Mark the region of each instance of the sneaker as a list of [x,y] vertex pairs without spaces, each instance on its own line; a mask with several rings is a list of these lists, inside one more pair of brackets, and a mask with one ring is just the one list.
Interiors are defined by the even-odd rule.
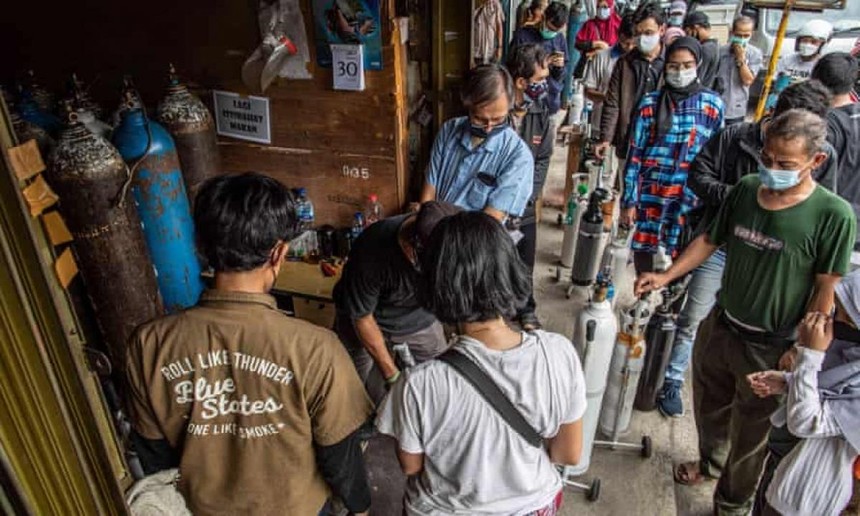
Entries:
[[667,417],[682,417],[684,414],[683,402],[681,396],[682,382],[675,380],[670,380],[666,379],[664,383],[662,390],[657,399],[657,407],[661,414]]

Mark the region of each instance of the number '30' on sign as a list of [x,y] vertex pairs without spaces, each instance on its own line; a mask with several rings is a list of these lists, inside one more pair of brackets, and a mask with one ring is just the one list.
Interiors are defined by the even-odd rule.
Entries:
[[331,44],[333,71],[333,85],[335,90],[362,91],[365,89],[364,57],[364,45],[340,44]]

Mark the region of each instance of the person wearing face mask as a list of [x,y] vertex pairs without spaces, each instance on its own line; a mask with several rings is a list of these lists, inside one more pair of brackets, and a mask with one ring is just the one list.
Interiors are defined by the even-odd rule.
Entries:
[[807,313],[830,313],[834,306],[834,287],[848,271],[857,222],[849,204],[814,181],[812,172],[825,161],[826,123],[819,115],[803,110],[787,110],[768,124],[757,173],[743,178],[729,192],[707,232],[696,239],[666,272],[641,274],[636,283],[636,295],[658,289],[692,271],[723,245],[726,251],[726,263],[718,303],[705,322],[693,352],[694,403],[699,441],[700,460],[676,466],[675,481],[685,484],[698,484],[708,477],[719,478],[714,495],[714,515],[744,515],[749,513],[765,457],[771,416],[780,406],[778,398],[758,398],[746,380],[748,374],[777,368],[781,360],[792,353],[797,326]]
[[594,136],[599,137],[599,124],[601,119],[603,103],[605,99],[613,69],[616,63],[622,56],[635,49],[636,41],[634,34],[635,27],[632,16],[628,15],[623,18],[619,30],[618,42],[610,48],[601,51],[596,54],[588,61],[583,80],[586,98],[592,101],[593,107],[591,118],[594,123]]
[[514,32],[510,46],[511,51],[520,45],[537,43],[542,45],[549,56],[548,96],[547,101],[550,111],[553,115],[559,111],[561,106],[561,98],[565,77],[565,73],[568,57],[568,47],[566,33],[566,29],[569,18],[569,8],[564,4],[557,1],[551,3],[544,12],[543,21],[540,26],[527,26],[519,28]]
[[299,232],[296,205],[288,189],[276,180],[256,173],[221,175],[203,183],[194,200],[194,217],[198,249],[215,271],[213,288],[204,292],[195,307],[140,325],[130,339],[125,358],[126,392],[132,428],[131,439],[147,475],[178,466],[180,477],[176,486],[192,514],[320,514],[333,491],[351,512],[367,514],[371,495],[360,444],[374,410],[344,349],[332,332],[286,315],[269,293],[288,254],[289,241]]
[[576,41],[576,48],[590,59],[598,52],[609,48],[616,44],[621,23],[621,18],[614,10],[614,0],[598,0],[596,16],[585,23],[577,34]]
[[718,60],[719,44],[716,39],[711,37],[711,26],[709,18],[706,13],[699,11],[695,11],[686,16],[684,23],[684,30],[686,34],[698,40],[702,46],[702,54],[698,69],[699,77],[701,84],[707,88],[713,89],[714,82],[718,69]]
[[668,20],[667,20],[669,27],[675,27],[682,28],[683,23],[688,11],[687,3],[683,0],[673,0],[670,5]]
[[733,20],[732,31],[728,44],[721,47],[718,55],[719,63],[714,89],[721,93],[726,109],[726,125],[730,126],[744,121],[748,110],[749,102],[749,91],[763,65],[763,54],[759,49],[749,43],[755,28],[755,22],[751,17],[741,16]]
[[401,373],[390,349],[393,345],[406,343],[416,362],[421,363],[442,353],[446,348],[446,339],[441,325],[433,315],[421,308],[418,297],[419,279],[418,256],[430,233],[444,217],[461,211],[453,205],[433,201],[421,205],[419,212],[386,218],[363,231],[352,247],[341,277],[333,291],[336,310],[335,331],[347,350],[372,400],[377,403],[382,399],[388,386],[394,383]]
[[[699,234],[706,230],[733,186],[745,176],[758,173],[759,156],[764,144],[764,133],[772,118],[766,118],[759,122],[739,123],[720,131],[706,143],[691,165],[686,184],[700,200],[698,206],[687,215],[688,228]],[[667,417],[681,417],[684,413],[681,390],[685,379],[699,326],[714,306],[720,287],[726,259],[724,249],[720,248],[700,266],[694,270],[687,286],[687,297],[677,320],[677,332],[661,392],[656,403],[660,413]],[[773,115],[775,117],[792,109],[804,109],[824,118],[828,110],[829,94],[822,84],[814,80],[789,86],[780,97]],[[813,173],[815,178],[833,175],[837,169],[837,154],[829,143],[823,147],[828,159]]]
[[780,57],[776,72],[777,77],[782,76],[789,76],[791,84],[808,79],[815,65],[821,57],[823,48],[831,38],[833,31],[833,26],[825,20],[811,20],[802,26],[795,36],[795,53]]
[[637,273],[654,270],[652,260],[660,247],[673,256],[679,250],[688,212],[697,204],[697,198],[686,186],[688,168],[703,145],[722,127],[723,105],[718,95],[702,86],[698,80],[697,67],[701,54],[701,45],[693,38],[685,36],[676,40],[668,50],[664,74],[665,86],[660,90],[646,95],[640,104],[631,133],[631,143],[624,175],[624,189],[621,201],[621,223],[636,227],[632,245]]
[[[512,112],[512,122],[517,132],[530,149],[534,157],[534,177],[532,194],[521,220],[520,230],[524,236],[517,244],[518,252],[532,275],[535,261],[537,222],[536,212],[554,148],[551,119],[547,105],[547,84],[548,68],[546,64],[547,54],[540,44],[516,46],[506,63],[514,82],[514,108]],[[536,303],[532,292],[526,305],[518,311],[517,318],[524,330],[529,331],[540,328],[540,322],[536,314]]]
[[600,159],[604,159],[610,146],[614,146],[617,158],[622,161],[626,158],[630,140],[629,134],[637,107],[645,95],[659,88],[662,80],[664,61],[662,39],[665,30],[662,10],[657,3],[648,2],[639,6],[633,14],[637,49],[626,54],[619,59],[612,71],[599,123],[600,142],[594,147],[595,154]]
[[534,171],[534,159],[528,147],[511,126],[510,117],[514,99],[513,79],[505,68],[496,64],[487,64],[471,69],[461,91],[461,99],[469,114],[447,121],[441,128],[433,144],[430,161],[420,199],[421,203],[436,200],[447,202],[468,210],[485,212],[501,222],[522,215],[532,194]]

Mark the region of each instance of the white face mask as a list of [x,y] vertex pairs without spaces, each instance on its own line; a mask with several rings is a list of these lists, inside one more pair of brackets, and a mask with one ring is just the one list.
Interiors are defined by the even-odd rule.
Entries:
[[605,20],[610,18],[611,13],[611,9],[607,7],[605,8],[599,8],[597,14],[598,18],[602,20]]
[[667,70],[665,73],[665,80],[668,85],[675,88],[684,88],[691,84],[697,80],[697,68],[691,68],[689,69],[684,69],[676,72]]
[[639,49],[643,54],[647,54],[653,51],[659,45],[660,39],[660,34],[654,34],[652,35],[642,35],[638,37],[637,44]]
[[810,57],[814,55],[818,52],[820,47],[818,45],[811,43],[800,43],[798,53],[803,57]]

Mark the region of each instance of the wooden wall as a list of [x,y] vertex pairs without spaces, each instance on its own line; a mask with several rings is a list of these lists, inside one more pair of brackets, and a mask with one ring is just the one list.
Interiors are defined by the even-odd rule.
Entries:
[[[0,68],[0,79],[6,84],[31,67],[43,83],[59,93],[73,70],[92,85],[94,96],[110,111],[117,105],[122,74],[131,73],[148,106],[152,111],[163,93],[167,63],[173,62],[183,76],[204,94],[213,88],[249,94],[239,78],[243,62],[259,43],[255,0],[153,0],[133,3],[92,0],[86,3],[51,1],[44,3],[31,2],[15,4],[17,16],[4,16],[0,23],[0,47],[5,55]],[[312,81],[277,81],[263,94],[271,99],[272,145],[263,145],[222,138],[220,143],[225,171],[261,170],[292,187],[305,186],[316,206],[318,223],[349,225],[353,213],[362,207],[369,193],[377,193],[389,214],[405,206],[409,181],[405,98],[406,56],[394,18],[394,0],[382,0],[383,40],[383,71],[367,72],[365,92],[334,92],[331,71],[316,66],[311,0],[301,0],[310,48]],[[360,171],[357,179],[343,170]]]

